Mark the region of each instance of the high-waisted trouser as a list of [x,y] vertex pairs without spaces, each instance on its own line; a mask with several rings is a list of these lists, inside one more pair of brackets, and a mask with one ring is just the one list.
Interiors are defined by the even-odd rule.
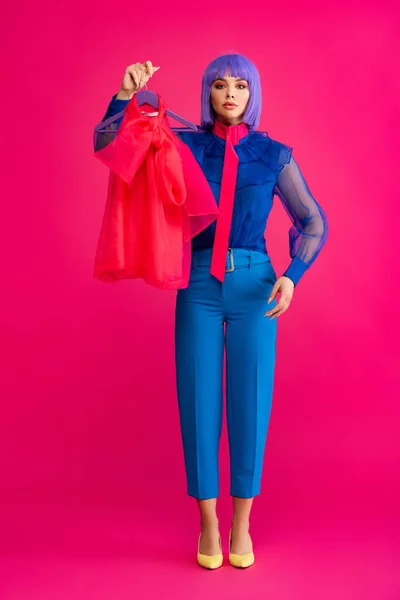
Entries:
[[276,298],[268,305],[268,297],[277,278],[269,256],[261,252],[235,248],[227,254],[227,268],[231,268],[233,255],[234,271],[226,272],[223,284],[210,274],[211,250],[193,251],[189,286],[176,292],[175,352],[178,402],[188,495],[200,499],[219,497],[219,472],[218,455],[223,413],[223,369],[224,349],[226,345],[226,410],[230,463],[230,495],[248,499],[260,493],[260,489],[264,452],[272,402],[276,346],[277,318],[271,319],[264,314],[278,303]]

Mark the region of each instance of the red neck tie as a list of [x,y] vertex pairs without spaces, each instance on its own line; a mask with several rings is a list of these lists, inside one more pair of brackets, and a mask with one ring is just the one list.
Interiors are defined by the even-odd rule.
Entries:
[[217,219],[210,272],[213,275],[222,282],[224,281],[229,240],[236,185],[237,173],[237,169],[239,160],[233,146],[239,143],[240,139],[249,134],[248,126],[243,122],[237,125],[226,125],[215,119],[212,131],[216,136],[226,139],[219,203],[219,215]]

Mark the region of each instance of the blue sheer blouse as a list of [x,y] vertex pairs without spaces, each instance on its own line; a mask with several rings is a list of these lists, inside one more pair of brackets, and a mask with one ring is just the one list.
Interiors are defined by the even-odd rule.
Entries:
[[[242,138],[234,147],[239,159],[235,196],[229,243],[229,247],[250,249],[267,253],[266,242],[264,235],[267,221],[273,204],[273,198],[275,194],[279,197],[291,221],[289,232],[289,247],[291,262],[283,275],[289,277],[296,286],[302,276],[315,260],[327,238],[328,229],[326,215],[311,193],[292,154],[292,148],[269,137],[266,132],[250,130],[248,135]],[[174,128],[174,133],[190,148],[207,179],[218,205],[220,190],[226,140],[209,131],[201,131],[181,130]],[[213,248],[216,223],[215,221],[192,239],[192,249]],[[95,150],[102,147],[112,139],[122,119],[120,116],[112,125],[110,132],[96,135]],[[115,93],[110,102],[103,121],[122,111],[130,100],[118,100]]]

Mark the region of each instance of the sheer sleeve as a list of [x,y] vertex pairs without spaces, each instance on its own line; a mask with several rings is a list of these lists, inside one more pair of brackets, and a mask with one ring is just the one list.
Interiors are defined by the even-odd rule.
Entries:
[[286,156],[288,160],[282,167],[278,176],[274,191],[281,201],[292,223],[289,233],[289,243],[291,262],[283,275],[289,277],[295,286],[307,269],[312,265],[326,241],[328,232],[328,227],[326,215],[321,207],[312,195],[300,170],[290,151]]
[[116,99],[117,93],[112,98],[109,104],[106,112],[101,122],[94,128],[93,143],[94,153],[108,145],[115,137],[117,133],[124,114],[124,112],[129,100]]

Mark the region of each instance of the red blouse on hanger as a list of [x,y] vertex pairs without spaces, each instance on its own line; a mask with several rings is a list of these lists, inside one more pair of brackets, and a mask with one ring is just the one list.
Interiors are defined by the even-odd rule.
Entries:
[[144,104],[139,107],[134,95],[127,105],[117,136],[105,147],[95,152],[95,156],[110,168],[107,198],[95,259],[94,277],[106,282],[112,282],[129,278],[142,278],[147,283],[162,289],[175,289],[188,287],[191,258],[191,239],[217,218],[218,208],[211,189],[199,165],[188,146],[177,138],[168,125],[164,100],[159,96],[158,116],[147,116],[142,114],[142,110],[155,111],[154,107]]

